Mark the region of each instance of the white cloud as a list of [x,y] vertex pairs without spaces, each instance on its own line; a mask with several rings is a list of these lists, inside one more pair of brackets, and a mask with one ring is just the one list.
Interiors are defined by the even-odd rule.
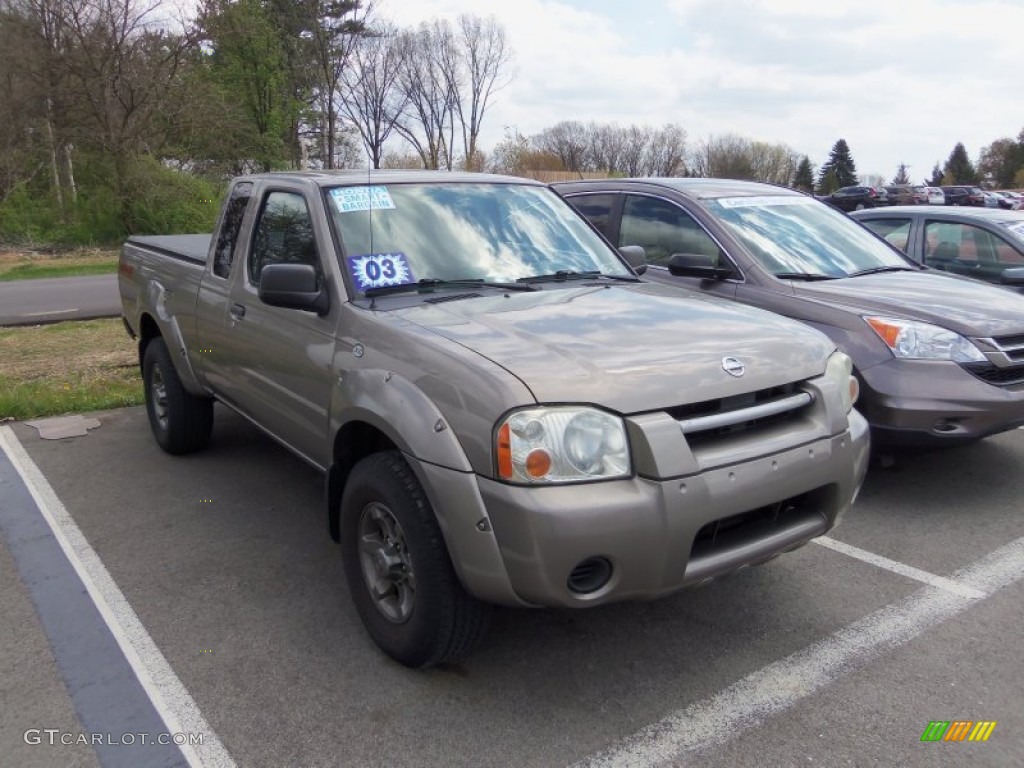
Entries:
[[901,161],[910,164],[913,178],[924,178],[936,161],[944,162],[956,141],[963,141],[974,158],[982,146],[1005,135],[1015,136],[1024,126],[1020,33],[1024,26],[1024,3],[1014,0],[924,0],[912,3],[889,0],[859,0],[855,5],[811,0],[670,0],[663,2],[603,0],[381,0],[379,11],[403,25],[458,13],[493,14],[505,25],[516,56],[514,80],[498,97],[483,129],[484,146],[493,146],[508,124],[529,135],[563,119],[683,124],[693,142],[712,133],[737,133],[757,139],[786,142],[820,164],[837,138],[847,138],[860,171],[892,175]]

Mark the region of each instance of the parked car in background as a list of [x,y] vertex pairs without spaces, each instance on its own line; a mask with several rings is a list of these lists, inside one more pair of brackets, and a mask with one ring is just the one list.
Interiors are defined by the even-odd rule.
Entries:
[[891,185],[885,187],[889,204],[892,205],[903,205],[928,204],[928,194],[924,186],[906,185]]
[[949,206],[970,206],[985,207],[985,200],[983,192],[978,186],[970,186],[959,185],[955,186],[942,186],[945,197],[945,204]]
[[[997,207],[1006,210],[1016,210],[1019,206],[1018,201],[1014,198],[1007,195],[1006,193],[998,191],[986,191],[987,207]],[[993,201],[995,204],[989,204],[988,201]]]
[[945,195],[943,191],[940,187],[929,186],[925,187],[928,197],[927,203],[931,205],[945,205]]
[[1010,210],[1019,210],[1024,208],[1024,194],[1013,191],[1001,191],[1001,193],[1010,204]]
[[920,209],[912,207],[897,207],[881,210],[854,212],[853,217],[919,263],[937,269],[990,282],[1013,286],[1024,292],[1024,212],[1018,212],[988,209]]
[[639,179],[568,182],[553,185],[616,245],[643,246],[649,266],[644,278],[742,302],[801,320],[828,334],[853,360],[861,385],[860,408],[872,425],[875,445],[947,444],[968,441],[1024,424],[1024,297],[1006,290],[922,267],[854,221],[811,198],[791,190],[758,183],[710,179]]
[[838,209],[846,212],[887,205],[889,203],[887,194],[884,188],[868,186],[847,186],[839,189],[828,195],[817,198]]

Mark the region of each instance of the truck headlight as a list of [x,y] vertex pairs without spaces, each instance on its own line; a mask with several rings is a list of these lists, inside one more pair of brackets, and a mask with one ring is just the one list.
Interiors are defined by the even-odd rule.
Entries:
[[845,411],[848,414],[859,397],[859,381],[852,373],[853,366],[851,358],[841,351],[837,351],[832,354],[827,362],[825,377],[833,382],[840,393]]
[[937,360],[947,360],[958,363],[983,362],[987,359],[984,355],[974,344],[964,337],[954,332],[931,324],[915,321],[883,317],[865,316],[865,320],[886,344],[897,358]]
[[503,480],[526,484],[542,484],[576,482],[626,477],[631,474],[631,463],[625,426],[621,418],[598,409],[582,406],[546,406],[515,411],[499,424],[496,433],[496,449],[498,476]]

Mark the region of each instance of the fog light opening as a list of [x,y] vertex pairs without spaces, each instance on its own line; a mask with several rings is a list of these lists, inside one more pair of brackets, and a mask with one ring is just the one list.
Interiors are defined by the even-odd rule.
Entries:
[[613,568],[609,560],[604,557],[590,557],[580,562],[572,571],[569,576],[567,582],[568,589],[572,592],[578,594],[588,594],[596,592],[604,587],[611,579]]

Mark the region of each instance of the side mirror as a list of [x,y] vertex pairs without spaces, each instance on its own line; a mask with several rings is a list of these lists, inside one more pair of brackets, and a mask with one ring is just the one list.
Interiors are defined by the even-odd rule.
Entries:
[[1015,268],[1008,268],[1003,271],[1000,276],[1000,284],[1019,287],[1024,286],[1024,267],[1017,267]]
[[671,256],[668,263],[669,272],[674,276],[699,278],[713,280],[719,280],[733,276],[733,269],[717,267],[710,256],[704,254],[676,253]]
[[321,316],[327,313],[329,306],[329,298],[326,290],[320,285],[316,269],[311,264],[293,263],[267,264],[261,271],[258,294],[261,301],[267,305],[315,312]]
[[646,256],[644,247],[636,245],[619,247],[619,251],[622,256],[638,275],[642,275],[647,271]]

